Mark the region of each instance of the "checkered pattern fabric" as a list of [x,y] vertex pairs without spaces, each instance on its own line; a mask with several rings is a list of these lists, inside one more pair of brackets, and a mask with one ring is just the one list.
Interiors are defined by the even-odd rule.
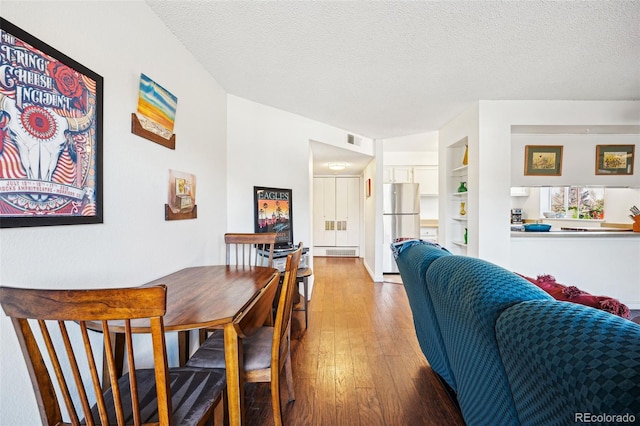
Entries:
[[497,340],[510,383],[520,423],[527,425],[563,425],[575,423],[582,412],[594,415],[615,415],[634,414],[636,423],[640,423],[640,326],[630,321],[599,310],[566,302],[552,301],[531,301],[519,304],[505,310],[499,318],[496,325]]
[[446,256],[435,260],[427,270],[426,279],[448,358],[457,387],[457,396],[466,425],[515,425],[519,423],[506,373],[499,352],[494,331],[497,319],[504,310],[515,304],[528,300],[551,300],[551,296],[517,275],[498,266],[480,259],[461,256]]
[[455,392],[456,385],[447,357],[442,338],[430,297],[426,288],[425,275],[428,268],[434,260],[444,256],[450,256],[449,252],[441,248],[428,244],[413,243],[403,248],[398,254],[396,261],[408,298],[412,312],[417,338],[421,348],[433,370],[443,378]]

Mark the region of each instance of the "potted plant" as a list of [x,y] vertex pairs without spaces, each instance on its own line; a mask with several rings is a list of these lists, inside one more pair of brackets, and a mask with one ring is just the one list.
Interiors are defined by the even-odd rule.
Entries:
[[604,202],[603,200],[599,200],[595,203],[594,207],[591,210],[591,217],[594,219],[603,219],[604,217]]

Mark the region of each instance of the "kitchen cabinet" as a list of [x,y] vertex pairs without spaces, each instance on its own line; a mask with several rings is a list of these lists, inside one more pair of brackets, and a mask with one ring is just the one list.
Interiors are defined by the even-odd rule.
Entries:
[[[359,251],[360,229],[360,199],[361,189],[359,177],[317,177],[313,179],[314,191],[314,215],[313,223],[314,247],[325,248],[315,252],[319,255],[348,254],[357,256]],[[326,249],[331,247],[342,248],[348,247],[353,249],[334,251]]]
[[383,179],[384,183],[414,183],[414,168],[409,166],[396,166],[390,167],[384,167],[383,174]]
[[385,183],[420,183],[420,196],[438,196],[438,166],[434,165],[429,166],[388,166],[384,168],[383,179]]
[[429,166],[427,167],[414,167],[414,176],[415,182],[420,184],[420,196],[438,196],[438,166]]
[[529,188],[527,187],[511,187],[510,189],[510,193],[512,197],[524,197],[529,196]]

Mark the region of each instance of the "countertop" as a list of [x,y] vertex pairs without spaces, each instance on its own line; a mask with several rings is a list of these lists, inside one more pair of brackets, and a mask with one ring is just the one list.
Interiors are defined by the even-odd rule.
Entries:
[[420,226],[423,227],[439,227],[439,223],[438,219],[421,219],[420,222]]
[[511,231],[511,237],[534,238],[538,237],[547,238],[562,237],[589,238],[593,237],[598,238],[640,238],[640,232],[635,232],[623,230],[593,231],[586,232],[582,231],[551,230],[547,232],[535,232]]

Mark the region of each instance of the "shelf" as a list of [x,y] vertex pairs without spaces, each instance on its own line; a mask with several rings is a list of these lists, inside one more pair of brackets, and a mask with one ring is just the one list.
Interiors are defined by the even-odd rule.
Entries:
[[454,216],[456,217],[452,217],[452,220],[458,221],[462,221],[466,222],[467,221],[467,217],[459,216]]
[[452,169],[450,173],[451,173],[451,176],[457,176],[465,174],[465,173],[462,172],[466,172],[468,168],[468,165],[464,165]]
[[466,197],[468,193],[469,192],[455,192],[451,194],[451,195],[455,197]]
[[458,246],[466,248],[467,247],[467,243],[466,245],[463,241],[452,241],[452,243]]

